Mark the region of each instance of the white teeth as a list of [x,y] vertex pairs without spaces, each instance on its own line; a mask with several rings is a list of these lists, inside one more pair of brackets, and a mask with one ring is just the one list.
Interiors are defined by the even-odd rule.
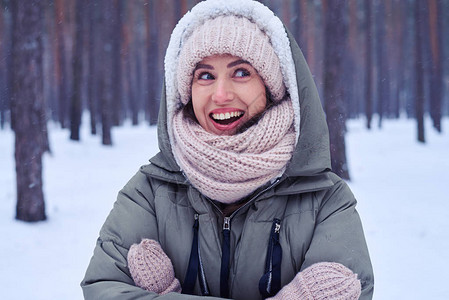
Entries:
[[235,117],[241,116],[244,113],[240,111],[236,111],[234,112],[229,112],[216,114],[212,114],[212,118],[218,120],[222,120],[229,119]]

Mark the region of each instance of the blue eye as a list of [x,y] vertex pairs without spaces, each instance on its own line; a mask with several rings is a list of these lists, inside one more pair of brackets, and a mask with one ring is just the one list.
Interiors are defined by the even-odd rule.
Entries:
[[203,80],[211,80],[215,79],[213,75],[208,72],[204,72],[202,74],[201,72],[198,76],[198,79]]
[[235,71],[234,76],[237,77],[246,77],[251,75],[251,74],[248,70],[244,69],[239,69]]

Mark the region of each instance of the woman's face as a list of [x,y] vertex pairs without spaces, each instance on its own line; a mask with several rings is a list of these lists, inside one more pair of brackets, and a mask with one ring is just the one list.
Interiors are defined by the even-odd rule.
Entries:
[[263,81],[251,64],[237,57],[229,55],[215,55],[203,59],[197,66],[194,71],[192,86],[192,101],[194,113],[199,123],[207,132],[219,135],[233,135],[244,124],[253,117],[265,110],[267,100]]

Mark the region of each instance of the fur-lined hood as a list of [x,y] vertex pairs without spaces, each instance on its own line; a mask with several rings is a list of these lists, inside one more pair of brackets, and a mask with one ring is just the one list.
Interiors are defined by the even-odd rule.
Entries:
[[[274,50],[279,58],[283,80],[293,104],[295,115],[294,122],[297,139],[296,150],[286,172],[292,175],[304,175],[309,176],[330,169],[329,145],[328,140],[328,131],[318,94],[314,82],[304,58],[298,46],[278,17],[274,15],[272,11],[262,4],[256,1],[244,0],[208,0],[198,4],[179,21],[172,33],[164,61],[165,69],[164,85],[158,122],[159,145],[161,152],[158,156],[163,155],[168,165],[163,166],[166,170],[175,171],[180,171],[172,153],[173,135],[172,126],[174,113],[183,106],[177,88],[177,79],[176,73],[179,54],[185,40],[191,35],[194,30],[208,19],[212,19],[221,15],[234,15],[247,18],[258,25],[269,37]],[[151,159],[153,163],[159,164],[157,159]],[[301,154],[297,151],[307,151]]]

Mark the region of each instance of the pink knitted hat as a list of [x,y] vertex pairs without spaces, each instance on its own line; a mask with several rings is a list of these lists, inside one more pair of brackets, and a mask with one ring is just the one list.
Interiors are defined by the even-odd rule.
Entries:
[[270,91],[274,101],[279,101],[284,97],[286,89],[283,80],[278,56],[276,55],[268,37],[257,25],[246,18],[232,15],[228,15],[206,20],[202,25],[197,28],[181,47],[177,70],[178,90],[181,96],[181,100],[184,105],[189,101],[191,93],[191,85],[193,72],[197,64],[204,58],[214,55],[229,54],[240,58],[249,62],[257,71]]
[[171,292],[181,293],[181,288],[179,280],[175,278],[175,276],[172,264],[168,256],[166,255],[157,241],[148,239],[143,239],[140,244],[135,244],[130,247],[128,254],[128,266],[133,279],[136,285],[144,289],[160,294],[165,294]]

